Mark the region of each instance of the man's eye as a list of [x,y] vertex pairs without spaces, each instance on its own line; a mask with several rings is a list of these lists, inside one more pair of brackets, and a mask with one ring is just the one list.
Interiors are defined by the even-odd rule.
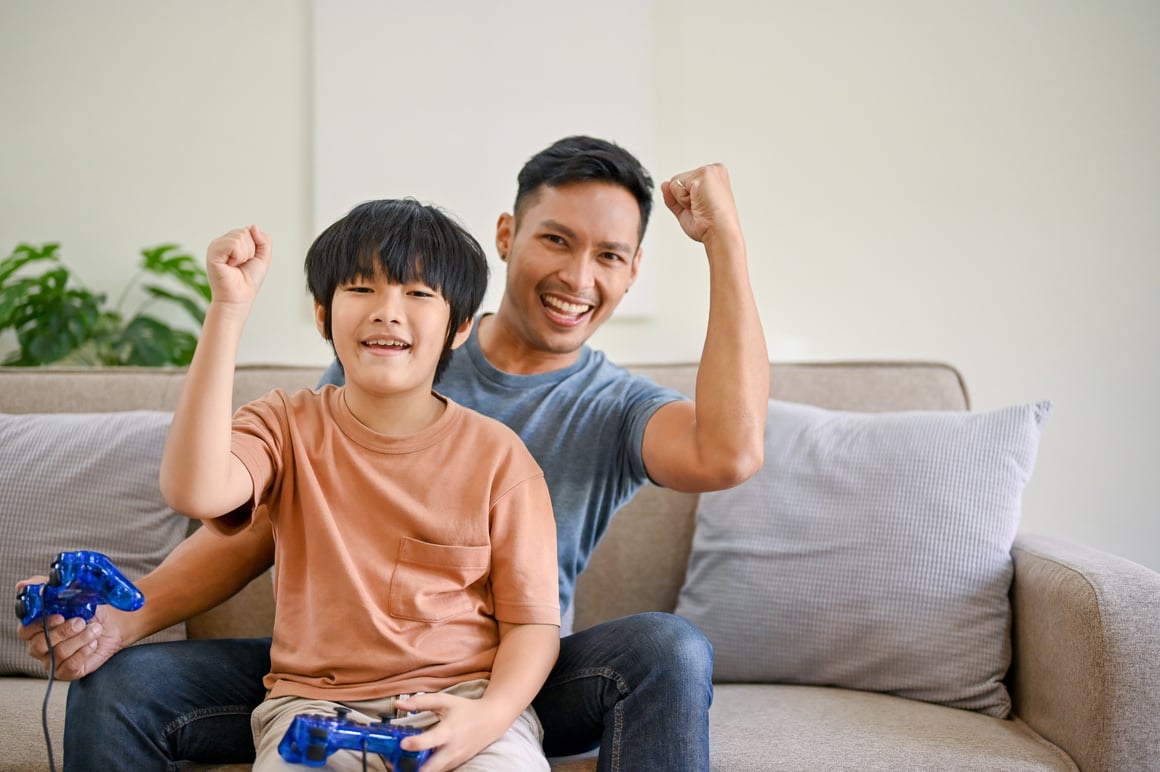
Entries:
[[560,236],[555,234],[545,234],[544,239],[549,242],[553,244],[559,244],[561,245],[565,243],[564,239]]
[[601,253],[601,257],[610,261],[622,261],[623,259],[620,254],[609,252]]

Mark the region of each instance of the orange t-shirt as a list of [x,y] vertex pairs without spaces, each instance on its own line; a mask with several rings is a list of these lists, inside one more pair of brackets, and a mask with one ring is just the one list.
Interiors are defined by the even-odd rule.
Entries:
[[498,643],[498,622],[559,625],[556,533],[549,494],[542,472],[517,435],[501,423],[449,401],[443,415],[429,428],[404,438],[381,436],[360,423],[347,409],[341,388],[325,387],[319,391],[273,392],[239,410],[234,418],[233,451],[254,478],[254,509],[213,521],[218,530],[233,530],[239,516],[251,522],[257,508],[264,508],[274,528],[276,613],[270,672],[265,679],[269,698],[291,695],[332,700],[358,700],[440,689],[467,680],[489,676]]

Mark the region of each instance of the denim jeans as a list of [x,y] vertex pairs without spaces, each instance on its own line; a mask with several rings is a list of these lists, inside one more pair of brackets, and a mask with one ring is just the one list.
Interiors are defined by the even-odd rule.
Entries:
[[[547,756],[573,755],[600,746],[598,767],[601,771],[676,770],[697,772],[709,769],[708,712],[712,697],[712,650],[707,640],[693,625],[671,614],[645,613],[607,622],[561,639],[560,657],[533,705],[544,726]],[[69,686],[64,747],[64,772],[87,770],[178,770],[178,762],[235,763],[254,760],[250,713],[265,696],[261,678],[269,671],[269,639],[218,639],[142,645],[124,649],[91,675]]]

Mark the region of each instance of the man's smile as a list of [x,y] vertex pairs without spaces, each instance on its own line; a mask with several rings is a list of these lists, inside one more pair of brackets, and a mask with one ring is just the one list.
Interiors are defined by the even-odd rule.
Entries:
[[573,302],[552,294],[546,293],[540,295],[542,306],[547,310],[550,317],[562,324],[570,325],[578,323],[583,317],[595,308],[593,304]]

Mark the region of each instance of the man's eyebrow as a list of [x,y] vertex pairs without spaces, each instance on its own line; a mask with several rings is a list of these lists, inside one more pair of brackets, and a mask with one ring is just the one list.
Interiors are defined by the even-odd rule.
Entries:
[[[576,239],[576,233],[569,227],[553,219],[547,219],[540,222],[540,227],[550,230],[554,230],[570,239]],[[634,250],[626,243],[615,241],[602,241],[597,244],[598,248],[614,251],[622,252],[626,254],[632,254]]]

